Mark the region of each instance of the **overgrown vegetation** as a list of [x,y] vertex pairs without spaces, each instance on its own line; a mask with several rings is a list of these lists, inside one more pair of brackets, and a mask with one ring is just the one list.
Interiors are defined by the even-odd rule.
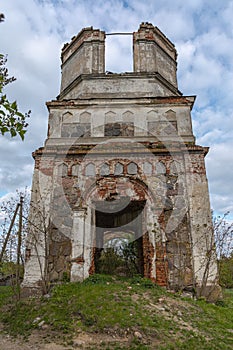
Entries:
[[[50,297],[33,298],[23,299],[15,304],[8,294],[9,289],[5,287],[0,287],[0,320],[4,326],[4,330],[15,336],[20,335],[26,336],[35,331],[41,333],[42,337],[51,336],[58,341],[63,342],[72,346],[74,338],[86,333],[92,341],[86,344],[88,349],[158,349],[162,350],[171,349],[205,349],[210,350],[231,349],[233,338],[232,330],[233,318],[233,292],[230,290],[225,292],[225,298],[217,305],[209,304],[202,300],[195,301],[176,294],[170,293],[155,285],[149,280],[136,276],[132,278],[124,278],[102,275],[93,275],[82,283],[68,283],[54,287]],[[101,345],[99,339],[103,339]]]
[[[17,264],[11,261],[9,262],[2,262],[0,265],[0,276],[13,276],[15,275],[17,270]],[[24,270],[23,264],[19,266],[20,270],[20,276],[21,280],[23,278]]]
[[118,244],[116,246],[112,245],[108,246],[108,247],[101,250],[99,259],[96,262],[96,271],[102,274],[119,275],[124,276],[131,277],[135,275],[140,274],[140,266],[141,262],[138,248],[138,240],[131,241],[126,239],[123,241],[118,241]]

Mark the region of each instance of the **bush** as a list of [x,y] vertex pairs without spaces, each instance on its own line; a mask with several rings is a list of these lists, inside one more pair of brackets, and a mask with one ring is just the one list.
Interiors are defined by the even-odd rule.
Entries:
[[[17,268],[17,264],[13,262],[2,262],[0,265],[0,275],[4,276],[2,277],[12,276],[16,274]],[[19,268],[20,278],[23,278],[24,270],[23,266],[21,264]]]
[[229,288],[233,288],[233,254],[229,257],[223,257],[218,261],[219,269],[219,274],[220,284],[222,287]]
[[102,250],[100,258],[98,260],[97,267],[96,269],[98,273],[103,274],[108,274],[112,275],[115,274],[117,268],[121,266],[122,264],[122,260],[113,247],[110,247],[103,250]]

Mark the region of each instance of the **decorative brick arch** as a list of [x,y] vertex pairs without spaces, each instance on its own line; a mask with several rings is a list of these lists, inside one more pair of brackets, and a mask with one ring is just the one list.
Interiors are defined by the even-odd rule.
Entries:
[[[142,246],[143,262],[143,276],[149,278],[161,285],[167,285],[167,264],[164,260],[165,248],[164,242],[162,242],[163,233],[161,232],[158,237],[153,229],[153,225],[156,220],[156,226],[159,227],[158,221],[161,213],[157,210],[157,220],[155,214],[154,207],[158,201],[152,192],[144,182],[138,178],[124,176],[116,177],[102,177],[96,180],[83,194],[83,199],[82,206],[88,208],[87,217],[89,216],[88,221],[93,223],[92,228],[92,250],[91,254],[92,258],[88,273],[92,275],[95,271],[95,259],[96,253],[103,243],[97,240],[97,232],[103,232],[110,229],[135,232],[135,239],[139,239]],[[127,216],[127,212],[132,219],[132,222],[123,222],[123,227],[109,227],[113,221],[113,217],[120,217],[121,213]],[[101,215],[107,223],[105,227],[100,227]],[[105,214],[97,215],[102,209]],[[158,259],[155,257],[158,253]]]

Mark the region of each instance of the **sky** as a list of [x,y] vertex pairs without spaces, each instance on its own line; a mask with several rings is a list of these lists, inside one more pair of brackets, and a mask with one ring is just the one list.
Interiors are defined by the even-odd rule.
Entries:
[[[47,132],[48,113],[45,105],[46,101],[54,100],[59,93],[61,76],[60,61],[61,47],[84,27],[92,26],[107,32],[130,32],[137,31],[141,22],[149,22],[158,27],[175,45],[178,52],[178,88],[185,95],[196,95],[197,97],[192,113],[193,129],[197,144],[211,148],[206,158],[207,175],[209,183],[211,206],[215,213],[220,215],[228,211],[233,219],[233,20],[233,0],[181,0],[128,0],[97,0],[93,1],[89,0],[0,0],[0,12],[5,14],[5,21],[0,24],[0,52],[8,55],[7,66],[10,74],[18,79],[7,87],[6,92],[10,100],[17,100],[21,112],[32,111],[24,143],[18,138],[0,135],[0,202],[10,196],[18,189],[31,186],[34,163],[31,153],[44,144]],[[132,71],[132,40],[130,36],[108,36],[106,43],[106,70],[117,72]]]

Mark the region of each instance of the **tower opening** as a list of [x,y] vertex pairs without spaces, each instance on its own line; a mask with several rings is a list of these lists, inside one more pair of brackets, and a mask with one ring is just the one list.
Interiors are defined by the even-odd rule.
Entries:
[[[133,72],[133,54],[132,33],[116,33],[111,34],[107,34],[105,41],[105,58],[106,72],[110,73],[114,73]],[[119,52],[121,53],[120,58],[119,57]]]

